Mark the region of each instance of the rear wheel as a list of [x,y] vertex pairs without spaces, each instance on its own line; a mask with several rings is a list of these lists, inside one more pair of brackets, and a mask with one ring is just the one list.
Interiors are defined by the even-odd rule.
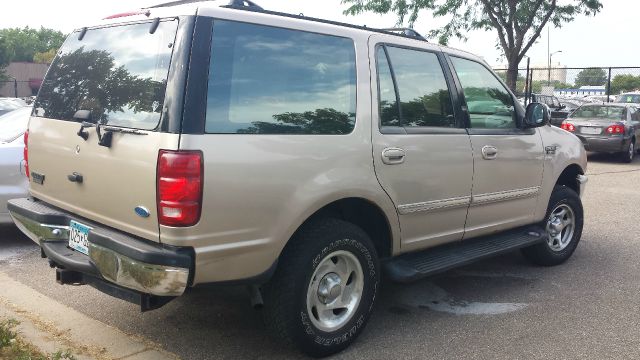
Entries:
[[337,219],[323,219],[309,224],[296,234],[282,254],[276,272],[270,282],[263,287],[265,325],[286,341],[291,343],[306,354],[317,357],[330,355],[346,348],[363,330],[372,310],[379,286],[380,276],[379,265],[375,248],[365,232],[353,224]]
[[571,257],[576,248],[581,237],[583,225],[583,210],[580,198],[575,191],[565,186],[556,186],[551,195],[546,216],[542,226],[544,226],[548,234],[545,242],[526,248],[522,249],[522,253],[527,259],[536,264],[546,266],[551,266],[561,264]]
[[621,160],[625,163],[629,163],[633,161],[634,156],[636,152],[635,146],[635,142],[634,141],[630,141],[630,142],[625,152],[624,152],[620,154],[621,158]]

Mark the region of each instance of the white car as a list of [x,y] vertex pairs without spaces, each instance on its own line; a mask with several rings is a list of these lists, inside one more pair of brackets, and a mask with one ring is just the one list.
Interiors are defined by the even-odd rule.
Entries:
[[32,107],[25,106],[0,116],[0,224],[13,222],[12,221],[7,210],[7,200],[27,196],[28,192],[28,181],[21,168],[24,147],[23,136],[27,128]]

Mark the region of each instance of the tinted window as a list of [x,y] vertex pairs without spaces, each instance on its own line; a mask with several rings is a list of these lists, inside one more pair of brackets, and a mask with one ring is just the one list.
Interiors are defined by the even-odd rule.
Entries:
[[463,89],[469,112],[471,124],[471,128],[487,128],[491,129],[500,128],[516,128],[516,124],[514,114],[514,106],[512,96],[493,74],[485,67],[479,63],[461,58],[451,57],[452,60]]
[[617,99],[616,98],[616,102],[623,103],[640,103],[640,94],[622,94],[624,95],[619,95]]
[[400,113],[402,126],[407,127],[456,127],[455,119],[453,115],[453,108],[449,92],[442,68],[436,55],[429,52],[392,47],[386,47],[394,74],[400,102]]
[[397,99],[394,84],[389,65],[384,48],[379,46],[377,53],[378,80],[379,88],[379,109],[381,121],[381,126],[401,126]]
[[355,53],[353,41],[343,38],[271,27],[226,21],[215,21],[214,26],[207,106],[206,133],[282,134],[347,134],[353,130],[355,123],[356,91],[355,78]]
[[170,61],[178,21],[162,21],[153,35],[149,33],[151,23],[93,29],[88,30],[81,41],[78,32],[72,33],[67,40],[49,69],[36,102],[34,115],[63,120],[72,120],[76,110],[91,110],[92,119],[103,124],[144,129],[154,129],[159,122],[162,111]]

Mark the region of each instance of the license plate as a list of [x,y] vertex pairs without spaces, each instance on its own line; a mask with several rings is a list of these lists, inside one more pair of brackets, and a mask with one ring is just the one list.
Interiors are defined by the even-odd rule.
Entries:
[[85,225],[72,220],[71,219],[70,224],[69,247],[73,249],[86,255],[88,255],[88,238],[89,232],[91,228]]
[[585,134],[589,134],[596,135],[601,134],[602,130],[601,128],[597,127],[582,127],[581,129],[581,133]]

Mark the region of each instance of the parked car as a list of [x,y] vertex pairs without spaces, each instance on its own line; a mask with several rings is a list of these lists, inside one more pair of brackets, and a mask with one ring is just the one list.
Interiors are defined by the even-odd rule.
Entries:
[[3,115],[9,112],[19,108],[26,107],[27,103],[23,100],[18,98],[0,98],[0,115]]
[[640,93],[635,92],[637,93],[627,93],[619,95],[618,96],[615,101],[617,103],[623,103],[640,104]]
[[7,207],[8,200],[20,197],[27,196],[28,182],[25,176],[21,171],[21,163],[24,149],[23,136],[27,128],[31,107],[23,107],[1,116],[0,117],[0,224],[8,223],[12,223]]
[[608,103],[606,104],[591,104],[582,106],[572,113],[570,117],[562,123],[562,128],[578,136],[588,151],[618,153],[623,162],[631,162],[638,148],[636,144],[640,134],[640,113],[634,104]]
[[557,97],[552,95],[532,94],[532,102],[538,102],[544,104],[548,106],[551,113],[551,125],[557,126],[559,127],[564,119],[566,119],[571,110],[566,109],[566,105],[562,104]]
[[158,6],[81,27],[69,36],[52,63],[35,103],[26,143],[31,197],[10,201],[10,211],[22,230],[41,247],[61,284],[90,284],[109,294],[136,303],[144,311],[154,309],[183,294],[187,288],[221,283],[249,285],[254,304],[264,304],[265,323],[272,331],[311,356],[325,356],[346,348],[363,330],[379,294],[382,272],[395,281],[411,281],[489,256],[520,249],[534,264],[557,265],[571,257],[581,237],[583,213],[580,197],[586,182],[586,152],[576,137],[548,124],[549,116],[545,106],[536,102],[525,109],[485,62],[475,55],[428,42],[408,30],[398,33],[267,11],[246,0],[222,7],[210,2]]

